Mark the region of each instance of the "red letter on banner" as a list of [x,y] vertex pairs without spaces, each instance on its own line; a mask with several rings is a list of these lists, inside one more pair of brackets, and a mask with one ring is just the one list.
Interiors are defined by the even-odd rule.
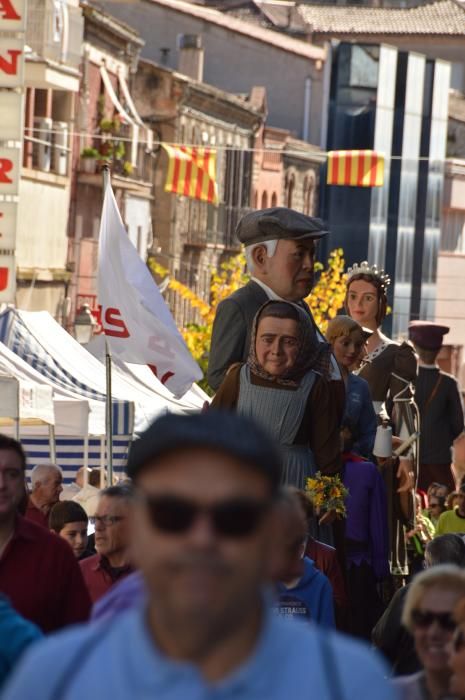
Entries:
[[7,287],[8,285],[9,269],[6,267],[0,267],[0,291],[4,291]]
[[19,20],[22,18],[18,14],[10,1],[11,0],[0,0],[0,15],[3,19],[14,20]]
[[9,61],[1,56],[0,57],[0,70],[8,75],[15,75],[18,71],[18,57],[23,53],[19,50],[10,50],[6,52],[10,57]]
[[[104,330],[106,335],[119,338],[127,338],[131,336],[122,318],[119,310],[111,307],[106,309],[105,314],[105,325]],[[120,330],[112,330],[111,327],[116,328]]]
[[156,366],[151,364],[148,364],[149,369],[151,370],[156,377],[160,380],[162,384],[166,384],[166,383],[171,377],[175,376],[175,372],[168,371],[163,375],[161,379],[158,376],[158,371]]
[[6,184],[10,184],[14,181],[8,177],[7,174],[9,172],[13,169],[14,166],[12,161],[8,159],[0,158],[0,183]]

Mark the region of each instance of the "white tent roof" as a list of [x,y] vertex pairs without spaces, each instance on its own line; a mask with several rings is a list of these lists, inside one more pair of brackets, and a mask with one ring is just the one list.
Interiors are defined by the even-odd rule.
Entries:
[[[55,385],[18,356],[0,341],[0,371],[8,374],[19,380],[21,385],[33,387],[37,387],[37,394],[42,396],[44,392],[49,392],[51,397],[53,392],[53,408],[54,416],[51,422],[55,424],[55,434],[69,436],[73,435],[84,436],[88,434],[98,436],[105,434],[105,406],[102,402],[84,399],[77,393]],[[41,432],[34,428],[34,432]],[[33,431],[26,430],[27,434]]]
[[38,384],[12,374],[8,370],[8,368],[0,364],[0,418],[23,423],[39,422],[54,425],[55,419],[52,387]]
[[[159,380],[150,369],[147,365],[128,363],[123,362],[121,359],[113,355],[112,360],[119,374],[123,376],[125,380],[130,382],[133,386],[139,390],[147,391],[151,394],[155,393],[165,400],[168,404],[178,410],[195,411],[201,410],[205,402],[211,399],[198,385],[194,383],[189,391],[180,399],[176,399],[170,391]],[[100,335],[93,338],[91,342],[84,347],[95,357],[101,362],[105,363],[105,339],[104,335]]]
[[[77,386],[81,385],[89,387],[100,394],[105,394],[105,366],[83,347],[45,311],[33,312],[17,310],[15,312],[34,338],[56,361],[65,371],[74,377]],[[125,369],[115,363],[112,379],[112,394],[115,399],[133,402],[135,406],[135,431],[140,432],[160,414],[168,411],[179,412],[188,412],[197,411],[202,408],[204,401],[201,390],[190,391],[181,399],[177,400],[154,376],[149,379],[146,373],[142,376],[143,368],[138,366]]]

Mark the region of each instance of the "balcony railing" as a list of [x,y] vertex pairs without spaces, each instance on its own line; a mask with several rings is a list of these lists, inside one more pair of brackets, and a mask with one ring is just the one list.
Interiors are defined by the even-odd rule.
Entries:
[[239,250],[240,244],[235,234],[238,222],[244,215],[253,210],[249,208],[228,206],[223,203],[216,207],[212,205],[203,205],[207,210],[207,217],[203,219],[204,226],[200,225],[197,217],[189,217],[185,234],[187,244],[195,246],[204,247],[208,245],[214,245],[223,247],[232,250]]

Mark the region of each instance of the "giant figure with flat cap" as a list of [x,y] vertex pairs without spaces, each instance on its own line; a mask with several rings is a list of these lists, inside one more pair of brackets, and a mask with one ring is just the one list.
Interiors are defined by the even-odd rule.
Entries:
[[421,427],[420,444],[420,461],[418,487],[426,491],[432,481],[447,485],[450,490],[455,490],[455,484],[451,468],[451,449],[454,441],[464,430],[464,415],[461,395],[457,380],[452,376],[440,370],[437,360],[443,341],[443,337],[451,330],[446,326],[426,321],[412,321],[409,326],[409,335],[419,357],[419,367],[415,395],[420,414]]
[[[307,297],[313,286],[316,242],[327,234],[324,223],[318,218],[310,217],[285,207],[278,207],[254,211],[244,216],[239,223],[236,233],[245,250],[248,269],[252,277],[248,283],[219,304],[214,322],[207,377],[211,387],[216,390],[220,385],[228,369],[233,363],[246,361],[248,355],[253,318],[260,307],[269,300],[283,300],[295,303],[304,308],[313,324],[310,310],[303,300]],[[341,393],[340,402],[342,411],[344,403],[344,391],[340,373],[334,360],[334,365],[335,391]]]

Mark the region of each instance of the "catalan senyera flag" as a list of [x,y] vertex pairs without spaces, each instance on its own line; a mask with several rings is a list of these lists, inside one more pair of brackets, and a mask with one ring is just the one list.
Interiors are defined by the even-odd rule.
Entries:
[[215,204],[218,202],[218,188],[216,180],[216,150],[211,148],[162,144],[169,157],[168,171],[165,186],[165,191],[175,193]]
[[339,151],[328,151],[327,184],[332,185],[366,187],[378,187],[383,185],[384,181],[384,155],[372,150],[337,150]]

